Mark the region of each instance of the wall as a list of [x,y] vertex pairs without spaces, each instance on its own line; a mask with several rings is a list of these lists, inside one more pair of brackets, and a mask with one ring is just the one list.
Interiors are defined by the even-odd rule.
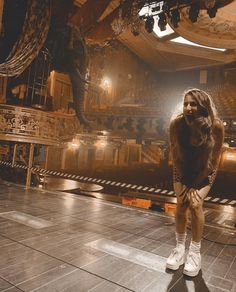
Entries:
[[[99,97],[99,99],[90,87],[89,91],[88,98],[92,100],[90,104],[92,108],[97,107],[118,106],[122,104],[146,104],[152,91],[152,88],[155,82],[155,73],[152,69],[120,43],[116,41],[112,46],[100,49],[92,48],[90,51],[90,60],[89,73],[91,81],[101,86],[102,90]],[[104,78],[108,78],[111,82],[109,86],[104,85]]]
[[[151,65],[146,64],[138,57],[117,41],[113,41],[111,45],[101,48],[92,46],[89,50],[89,67],[87,75],[91,82],[97,86],[90,85],[86,94],[85,105],[86,114],[89,119],[93,121],[93,129],[111,131],[116,135],[135,138],[137,143],[141,143],[143,139],[150,137],[162,140],[168,140],[168,128],[171,117],[177,112],[178,104],[180,109],[182,108],[182,101],[184,90],[195,87],[203,89],[211,94],[218,110],[220,117],[225,120],[228,116],[232,119],[236,118],[235,85],[236,76],[234,65],[183,71],[169,73],[158,72],[158,67],[155,72]],[[54,73],[51,83],[51,93],[54,97],[54,110],[64,111],[68,112],[68,105],[72,100],[71,86],[68,78],[65,74]]]
[[53,71],[52,71],[50,75],[49,82],[50,91],[50,95],[53,96],[53,110],[56,111],[64,112],[68,113],[69,111],[69,104],[73,102],[73,96],[71,84],[69,77],[67,74],[60,73]]
[[[127,48],[117,41],[113,41],[112,45],[102,48],[91,48],[90,53],[90,60],[89,73],[92,81],[102,86],[103,77],[110,77],[112,89],[107,97],[105,90],[100,94],[100,105],[104,105],[113,106],[128,103],[142,104],[148,106],[162,106],[163,102],[162,97],[168,94],[167,101],[180,99],[184,90],[191,87],[195,87],[204,89],[208,87],[226,83],[235,84],[236,78],[236,65],[232,64],[224,66],[217,66],[210,68],[181,71],[169,73],[158,72],[158,68],[153,69],[150,65],[146,64],[138,57]],[[205,70],[205,80],[201,80],[202,70]],[[93,97],[90,91],[89,98]]]

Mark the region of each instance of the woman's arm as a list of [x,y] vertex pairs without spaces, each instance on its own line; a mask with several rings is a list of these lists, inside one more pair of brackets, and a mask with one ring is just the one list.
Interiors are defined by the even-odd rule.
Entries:
[[210,185],[206,185],[200,189],[190,188],[187,192],[186,198],[190,205],[190,207],[196,207],[202,205],[204,200],[208,194],[211,188],[211,186]]
[[183,193],[184,189],[185,191],[187,187],[183,184],[181,180],[181,176],[173,162],[173,184],[174,190],[176,195],[178,196],[182,193]]
[[216,120],[214,124],[213,132],[213,136],[215,141],[215,144],[213,148],[212,157],[212,164],[213,170],[212,172],[207,178],[208,183],[204,186],[199,189],[197,189],[191,188],[188,192],[188,197],[191,205],[195,206],[196,205],[202,204],[203,201],[208,194],[213,184],[216,177],[217,172],[220,160],[224,138],[224,126],[221,120]]
[[185,194],[187,190],[187,186],[182,183],[182,176],[178,170],[175,164],[174,154],[173,151],[176,145],[175,144],[177,143],[177,139],[176,135],[177,133],[176,125],[177,121],[176,119],[171,122],[169,130],[170,138],[169,136],[170,144],[170,148],[173,165],[173,185],[174,191],[177,197],[177,200],[185,200]]
[[224,140],[224,126],[222,121],[217,119],[214,123],[213,126],[212,134],[214,139],[214,143],[215,143],[213,147],[212,154],[211,163],[212,171],[209,175],[208,169],[205,170],[205,174],[204,172],[199,174],[199,175],[195,180],[195,185],[196,185],[205,179],[207,180],[210,187],[213,183],[215,179],[219,165],[220,160],[222,151],[222,148]]
[[217,120],[214,122],[213,135],[215,142],[215,144],[213,149],[212,158],[212,165],[214,169],[218,169],[219,164],[222,150],[222,148],[224,141],[224,126],[222,121],[221,120]]

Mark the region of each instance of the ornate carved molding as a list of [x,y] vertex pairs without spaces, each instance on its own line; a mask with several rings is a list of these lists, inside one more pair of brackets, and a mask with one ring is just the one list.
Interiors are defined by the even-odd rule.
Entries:
[[78,129],[79,125],[75,116],[59,113],[52,113],[40,111],[28,108],[6,105],[0,104],[0,139],[4,140],[35,143],[49,145],[58,145],[62,141],[66,139],[71,139]]
[[230,49],[236,49],[236,1],[233,2],[219,9],[216,15],[216,17],[212,18],[209,17],[206,10],[201,10],[198,19],[196,23],[192,23],[189,19],[188,8],[182,9],[181,14],[181,20],[179,24],[179,27],[174,29],[178,34],[191,41],[204,45],[214,47]]

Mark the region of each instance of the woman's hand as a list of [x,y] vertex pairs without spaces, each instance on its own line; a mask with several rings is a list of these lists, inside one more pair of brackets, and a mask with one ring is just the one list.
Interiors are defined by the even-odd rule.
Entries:
[[182,189],[179,195],[180,201],[181,199],[182,204],[189,204],[189,192],[190,188],[186,187],[188,186],[183,185]]
[[198,207],[202,205],[204,200],[209,192],[209,191],[211,187],[212,186],[208,185],[200,189],[197,189],[185,186],[186,185],[182,185],[182,188],[180,189],[179,190],[177,198],[181,204],[189,206],[193,208],[194,208]]
[[201,205],[202,205],[204,197],[203,195],[202,197],[202,193],[199,190],[194,188],[190,188],[188,191],[187,195],[190,206],[190,207],[195,208]]

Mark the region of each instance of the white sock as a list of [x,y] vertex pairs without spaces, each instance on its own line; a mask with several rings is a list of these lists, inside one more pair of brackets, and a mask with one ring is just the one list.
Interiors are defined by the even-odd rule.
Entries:
[[182,245],[185,249],[185,244],[187,233],[177,233],[176,231],[176,236],[177,246]]
[[196,253],[200,253],[201,245],[201,240],[200,242],[196,242],[191,240],[190,244],[189,251]]

